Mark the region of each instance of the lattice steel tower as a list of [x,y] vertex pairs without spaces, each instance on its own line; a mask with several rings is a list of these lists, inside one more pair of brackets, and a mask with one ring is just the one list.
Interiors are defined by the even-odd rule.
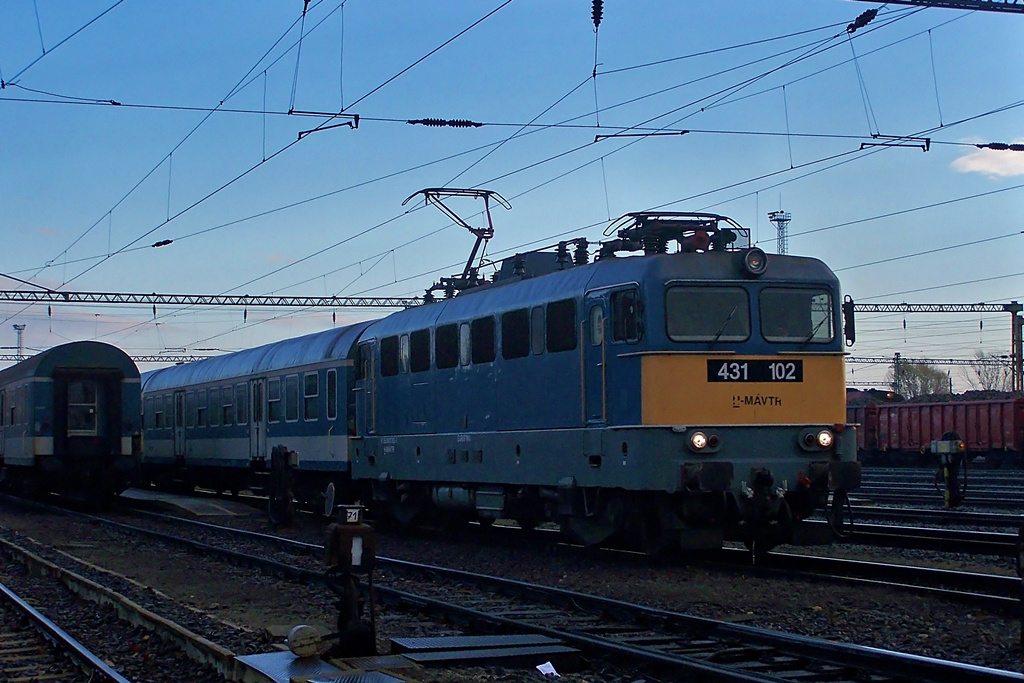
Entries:
[[777,243],[777,254],[784,255],[788,253],[787,229],[788,225],[791,219],[791,213],[780,210],[778,211],[769,212],[768,217],[776,225],[778,234]]
[[16,331],[17,337],[17,354],[19,360],[24,360],[24,344],[23,333],[26,328],[26,324],[14,324],[12,328]]

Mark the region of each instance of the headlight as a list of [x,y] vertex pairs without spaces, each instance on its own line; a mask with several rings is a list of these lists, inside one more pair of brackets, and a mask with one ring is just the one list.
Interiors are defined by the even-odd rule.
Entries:
[[821,430],[817,435],[817,442],[819,446],[823,448],[827,448],[831,447],[834,441],[834,436],[830,431],[826,430]]
[[695,450],[703,450],[707,445],[708,441],[706,435],[702,432],[697,431],[690,438],[691,447]]

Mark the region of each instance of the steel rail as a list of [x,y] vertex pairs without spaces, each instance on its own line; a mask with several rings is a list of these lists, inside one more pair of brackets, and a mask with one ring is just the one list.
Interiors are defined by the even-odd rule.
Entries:
[[[377,565],[401,568],[507,590],[535,602],[540,598],[549,603],[554,600],[598,614],[628,618],[668,632],[688,631],[696,638],[709,637],[761,647],[770,647],[785,654],[835,666],[851,667],[895,680],[910,680],[937,683],[962,683],[966,680],[1006,681],[1024,681],[1024,676],[1015,673],[772,631],[641,606],[556,588],[378,556]],[[376,596],[402,600],[421,608],[428,606],[447,609],[449,614],[461,614],[478,624],[484,621],[498,627],[523,629],[552,636],[585,647],[598,647],[606,652],[645,659],[651,665],[674,666],[687,671],[696,671],[706,679],[737,681],[782,681],[790,678],[753,673],[718,663],[706,669],[707,661],[633,645],[624,645],[601,638],[554,630],[409,594],[377,584],[374,588]],[[230,550],[156,531],[88,515],[81,515],[107,525],[186,547],[235,563],[243,563],[274,575],[308,583],[325,583],[326,574],[265,558]],[[268,536],[174,517],[176,523],[197,524],[230,534],[267,540]],[[281,546],[293,546],[305,553],[322,546],[269,536]],[[873,567],[868,571],[890,571],[901,566],[872,563],[855,563]],[[947,577],[957,573],[928,569],[925,574]],[[840,561],[830,561],[830,567],[854,566]],[[794,556],[789,562],[823,559]],[[909,583],[899,587],[920,590],[920,586]],[[938,590],[940,594],[959,595],[954,591]],[[915,572],[920,568],[902,567],[902,571]],[[781,567],[790,577],[794,570]]]
[[111,683],[133,683],[130,679],[125,678],[51,620],[34,608],[4,584],[0,582],[0,596],[6,602],[12,605],[29,620],[33,627],[47,639],[66,652],[86,670],[100,676],[97,683],[101,680]]

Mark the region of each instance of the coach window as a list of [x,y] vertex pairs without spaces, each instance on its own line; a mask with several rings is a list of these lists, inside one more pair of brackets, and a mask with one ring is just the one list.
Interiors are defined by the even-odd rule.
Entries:
[[[165,413],[170,413],[174,410],[173,396],[171,393],[164,396]],[[168,414],[165,418],[165,428],[172,428],[176,425],[172,423],[171,416]],[[180,426],[180,421],[177,425]]]
[[315,372],[307,373],[303,376],[303,416],[306,421],[314,421],[319,419],[319,375]]
[[471,356],[471,332],[469,323],[461,323],[459,327],[459,357],[461,366],[466,366],[470,364]]
[[205,389],[197,391],[197,410],[196,427],[205,427],[207,424],[207,392]]
[[413,332],[410,336],[410,368],[413,373],[428,371],[430,368],[430,330],[426,329]]
[[531,311],[531,350],[534,355],[538,355],[544,353],[545,343],[545,310],[543,306],[536,306]]
[[762,335],[766,341],[780,343],[792,342],[801,343],[824,343],[832,341],[834,337],[832,306],[832,298],[827,290],[819,289],[801,289],[772,287],[763,289],[759,296],[759,305]]
[[248,397],[247,386],[244,384],[237,384],[235,387],[235,423],[239,425],[246,425],[248,421]]
[[287,422],[293,422],[298,420],[299,405],[298,380],[298,375],[290,375],[285,378],[285,418]]
[[68,382],[68,424],[67,431],[68,435],[88,435],[93,436],[97,434],[97,393],[96,382],[92,380],[76,380]]
[[337,380],[337,370],[333,369],[329,369],[326,374],[327,408],[327,420],[336,420],[338,413]]
[[472,352],[472,360],[473,364],[492,362],[495,358],[495,324],[493,316],[474,320],[471,324]]
[[592,346],[599,346],[603,344],[604,340],[604,312],[602,306],[599,304],[591,307],[590,312],[590,340]]
[[219,388],[211,388],[209,391],[209,426],[214,427],[219,425],[220,411],[220,392]]
[[640,308],[638,291],[634,289],[612,292],[610,299],[611,309],[611,328],[613,341],[625,341],[630,342],[637,341],[641,338]]
[[679,342],[736,342],[748,340],[750,334],[750,315],[747,291],[738,287],[694,286],[670,286],[666,292],[666,331],[670,339]]
[[221,421],[224,426],[229,426],[232,424],[233,404],[232,400],[233,390],[231,386],[224,386],[222,390]]
[[157,396],[152,399],[152,416],[150,426],[155,429],[162,429],[163,427],[164,416],[163,407],[163,396]]
[[521,309],[503,314],[501,320],[501,335],[502,357],[506,359],[511,359],[525,357],[530,354],[530,344],[529,313],[527,309]]
[[267,387],[267,413],[268,421],[274,423],[280,422],[282,417],[281,394],[280,378],[273,378],[268,380]]
[[380,353],[381,375],[385,377],[397,375],[399,371],[399,344],[397,336],[383,338],[380,343]]
[[196,396],[194,392],[186,392],[186,427],[193,428],[196,426]]
[[434,337],[435,349],[434,353],[435,357],[435,364],[438,369],[443,369],[456,367],[459,362],[459,351],[458,328],[456,324],[447,324],[436,328]]
[[561,301],[549,303],[546,310],[546,347],[549,352],[560,352],[575,349],[577,345],[576,328],[576,315],[575,300],[570,299]]

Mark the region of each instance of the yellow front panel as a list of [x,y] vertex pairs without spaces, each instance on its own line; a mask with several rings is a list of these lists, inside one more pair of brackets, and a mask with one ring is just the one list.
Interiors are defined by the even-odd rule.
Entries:
[[[752,424],[831,424],[844,423],[846,419],[845,370],[843,355],[718,356],[682,354],[652,354],[642,357],[642,421],[643,425]],[[778,381],[756,382],[732,381],[708,381],[708,358],[721,359],[739,363],[762,360],[781,361],[801,360],[803,365],[802,382]]]

